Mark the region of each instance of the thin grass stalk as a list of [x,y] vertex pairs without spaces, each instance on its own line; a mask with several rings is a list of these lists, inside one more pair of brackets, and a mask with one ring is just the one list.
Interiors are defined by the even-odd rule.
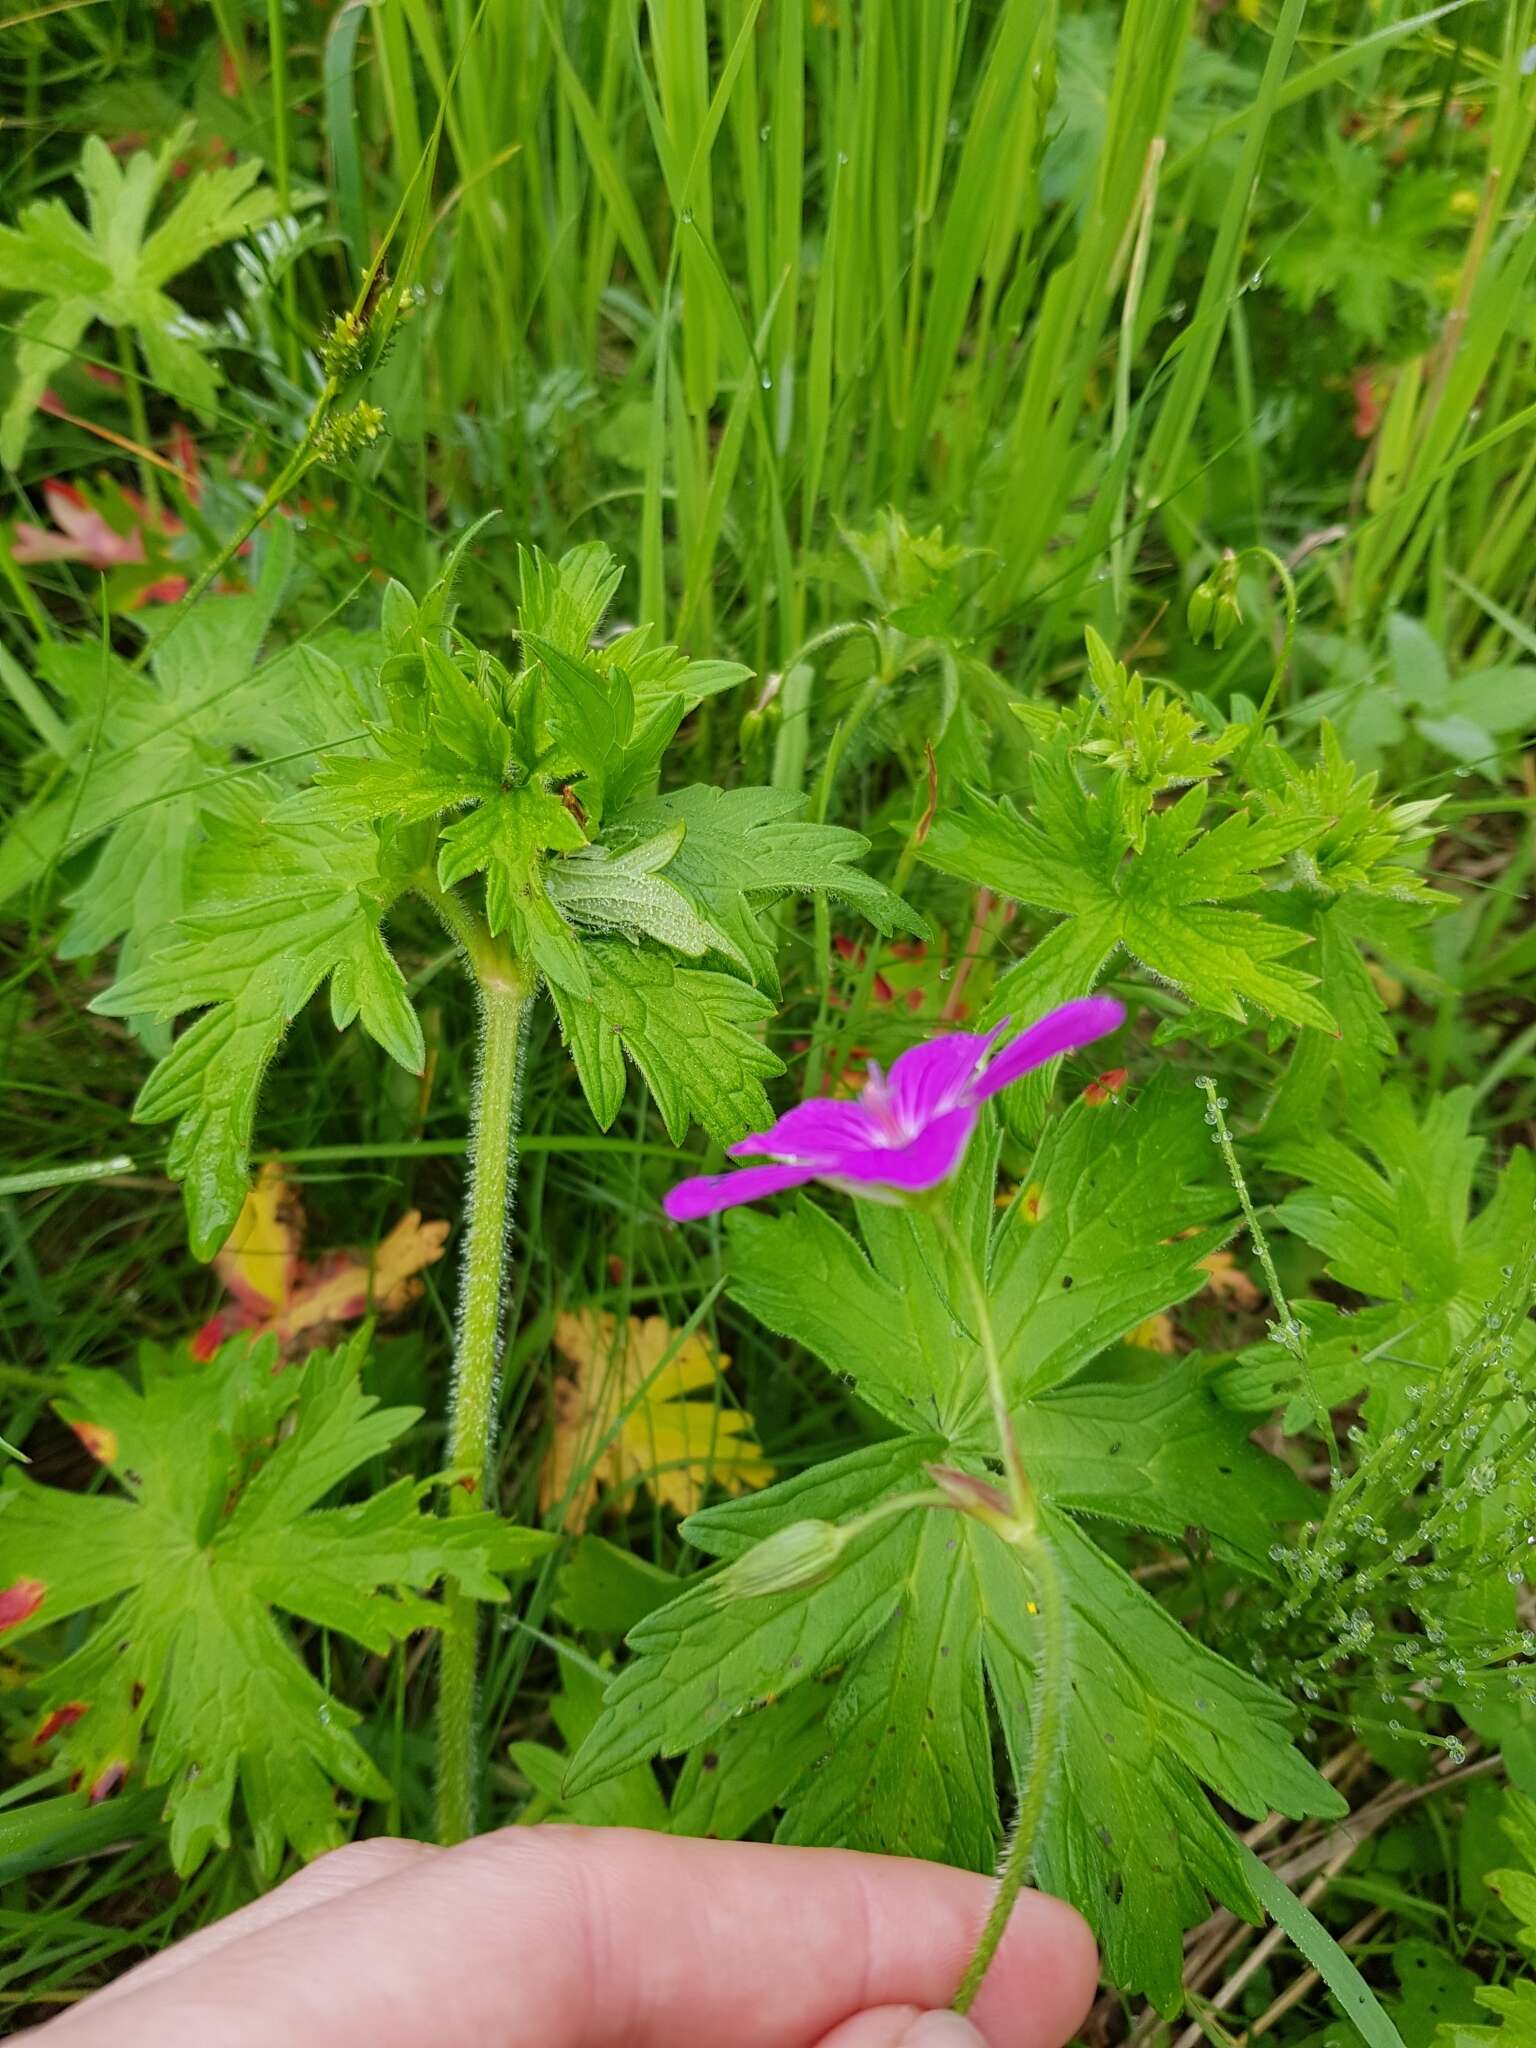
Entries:
[[[281,0],[268,0],[267,14],[271,109],[273,132],[273,181],[279,207],[285,218],[291,211],[291,186],[288,111],[288,59],[285,12]],[[301,372],[301,353],[298,317],[297,284],[294,265],[285,265],[281,283],[284,364],[290,380],[297,382]]]

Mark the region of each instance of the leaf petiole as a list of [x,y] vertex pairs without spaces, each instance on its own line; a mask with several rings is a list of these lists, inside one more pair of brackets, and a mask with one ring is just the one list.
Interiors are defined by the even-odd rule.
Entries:
[[[486,1502],[491,1473],[508,1257],[508,1219],[515,1181],[522,1063],[536,976],[498,944],[462,898],[420,880],[416,885],[463,947],[481,1000],[481,1039],[475,1080],[470,1147],[470,1184],[449,1423],[448,1467],[468,1475],[450,1494],[449,1516],[471,1513]],[[480,1609],[475,1597],[450,1581],[444,1597],[437,1725],[436,1834],[444,1845],[466,1840],[474,1831],[478,1768],[476,1724]]]

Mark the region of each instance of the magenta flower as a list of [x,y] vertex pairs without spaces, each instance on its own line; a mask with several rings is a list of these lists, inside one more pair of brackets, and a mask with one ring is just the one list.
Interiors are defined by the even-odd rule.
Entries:
[[673,1221],[695,1219],[818,1179],[856,1192],[882,1188],[899,1196],[932,1188],[958,1168],[985,1100],[1050,1059],[1079,1048],[1116,1029],[1124,1021],[1124,1005],[1111,997],[1072,1000],[1048,1013],[983,1065],[1009,1020],[985,1034],[951,1032],[901,1053],[886,1076],[871,1062],[868,1080],[857,1099],[814,1098],[785,1113],[770,1130],[747,1137],[729,1148],[733,1156],[767,1154],[774,1163],[688,1179],[669,1191],[663,1207]]

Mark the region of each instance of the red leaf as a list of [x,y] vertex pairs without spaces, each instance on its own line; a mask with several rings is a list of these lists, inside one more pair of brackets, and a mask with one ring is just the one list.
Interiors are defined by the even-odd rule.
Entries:
[[16,1580],[10,1586],[0,1590],[0,1633],[18,1626],[30,1618],[41,1606],[47,1590],[43,1581],[24,1577]]
[[1093,1107],[1102,1105],[1119,1095],[1125,1086],[1128,1076],[1128,1069],[1122,1067],[1104,1071],[1082,1090],[1082,1099]]

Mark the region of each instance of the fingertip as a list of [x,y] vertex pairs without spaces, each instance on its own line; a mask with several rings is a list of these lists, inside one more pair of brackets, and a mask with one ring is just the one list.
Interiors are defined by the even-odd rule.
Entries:
[[987,2048],[982,2036],[964,2017],[950,2010],[925,2012],[908,2004],[869,2010],[850,2019],[822,2039],[817,2048]]
[[1059,2048],[1076,2034],[1091,2008],[1099,1986],[1100,1962],[1096,1940],[1084,1917],[1068,1903],[1042,1891],[1022,1893],[974,2005],[974,2017],[984,2037],[998,2048]]

